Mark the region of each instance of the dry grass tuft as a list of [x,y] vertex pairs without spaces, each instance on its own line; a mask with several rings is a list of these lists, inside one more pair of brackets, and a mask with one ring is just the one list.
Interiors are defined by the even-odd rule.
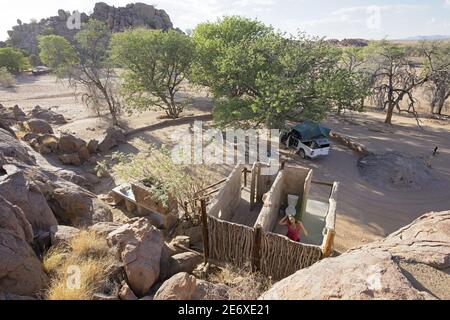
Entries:
[[77,236],[70,240],[69,246],[71,249],[73,254],[81,257],[90,258],[88,257],[97,258],[103,258],[109,254],[109,248],[107,244],[106,239],[100,235],[94,232],[88,231],[83,231]]
[[225,284],[231,288],[228,292],[229,298],[231,300],[256,300],[266,291],[270,288],[272,284],[271,280],[259,273],[253,273],[245,269],[238,269],[232,266],[228,265],[227,266],[212,274],[208,275],[207,280],[213,283]]
[[58,271],[63,265],[69,253],[67,249],[64,247],[60,246],[56,246],[51,248],[50,248],[45,255],[43,259],[43,264],[44,270],[47,274],[51,275],[55,275]]
[[93,232],[86,231],[82,231],[78,236],[74,238],[66,245],[62,244],[52,248],[44,255],[44,268],[50,277],[50,285],[46,295],[46,299],[51,300],[91,300],[95,293],[100,291],[106,286],[111,284],[108,282],[109,270],[118,262],[110,251],[105,239]]

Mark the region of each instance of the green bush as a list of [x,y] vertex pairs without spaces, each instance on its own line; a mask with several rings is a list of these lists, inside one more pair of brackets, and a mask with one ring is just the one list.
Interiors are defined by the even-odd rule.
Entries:
[[0,48],[0,68],[4,67],[11,73],[17,74],[29,68],[30,68],[30,64],[28,60],[21,51],[12,48],[6,47],[8,48]]
[[7,88],[13,87],[15,84],[15,80],[13,76],[11,74],[5,67],[1,67],[0,70],[0,87]]
[[38,55],[34,54],[32,54],[29,56],[29,60],[32,66],[35,67],[41,65],[41,61]]

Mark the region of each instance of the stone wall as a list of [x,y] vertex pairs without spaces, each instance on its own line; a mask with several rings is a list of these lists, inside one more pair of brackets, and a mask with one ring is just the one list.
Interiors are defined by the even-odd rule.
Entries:
[[265,231],[270,232],[273,230],[279,217],[280,208],[287,206],[287,198],[288,194],[297,195],[302,199],[305,188],[305,183],[308,173],[312,170],[301,167],[292,167],[286,166],[283,170],[279,172],[271,188],[264,198],[264,205],[255,224],[255,227],[260,226]]
[[224,186],[214,198],[208,207],[207,211],[209,215],[222,220],[229,221],[233,216],[240,203],[241,199],[242,175],[242,166],[237,165],[225,182]]
[[277,177],[270,190],[264,197],[264,204],[262,209],[255,224],[255,227],[261,227],[264,231],[271,232],[275,225],[279,215],[279,210],[283,201],[283,190],[285,185],[286,175],[285,171],[280,171]]

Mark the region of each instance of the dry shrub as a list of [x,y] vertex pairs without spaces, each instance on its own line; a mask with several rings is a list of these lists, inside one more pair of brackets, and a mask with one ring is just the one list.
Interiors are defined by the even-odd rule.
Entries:
[[[111,291],[117,290],[117,288],[111,288],[112,284],[108,279],[112,266],[116,265],[117,261],[114,255],[110,250],[107,244],[106,239],[93,232],[87,231],[82,231],[79,235],[75,237],[67,244],[61,244],[51,248],[44,256],[44,269],[50,277],[50,285],[46,294],[47,300],[91,300],[95,293],[106,290]],[[71,281],[78,278],[78,284]],[[78,273],[79,277],[75,277]]]
[[204,171],[198,170],[197,166],[192,166],[185,164],[180,164],[173,160],[172,153],[168,146],[163,145],[159,148],[153,145],[149,145],[140,139],[135,145],[142,151],[135,155],[122,153],[114,153],[112,159],[117,162],[113,167],[113,172],[121,179],[125,181],[151,181],[150,187],[153,198],[167,207],[170,197],[176,199],[179,208],[183,210],[188,217],[196,206],[198,194],[201,191],[207,186],[208,176]]
[[228,265],[218,271],[208,275],[207,280],[213,283],[225,284],[231,288],[228,292],[229,298],[231,300],[256,300],[266,291],[271,287],[272,283],[270,279],[259,273],[253,273],[245,269],[238,269],[232,266]]
[[108,246],[105,238],[94,232],[90,231],[83,231],[76,237],[72,238],[69,244],[73,254],[80,257],[85,258],[96,258],[101,259],[109,254],[109,246]]
[[50,248],[45,255],[43,259],[43,264],[44,270],[47,274],[51,275],[55,275],[59,272],[58,271],[63,265],[69,254],[69,251],[64,247],[60,246],[56,246],[51,248]]

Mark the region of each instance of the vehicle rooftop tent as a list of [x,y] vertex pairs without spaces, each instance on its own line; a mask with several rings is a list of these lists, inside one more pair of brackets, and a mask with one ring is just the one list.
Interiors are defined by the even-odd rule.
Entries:
[[307,120],[293,127],[293,129],[299,133],[304,141],[311,140],[315,138],[320,138],[329,137],[331,130],[317,123],[310,121]]

